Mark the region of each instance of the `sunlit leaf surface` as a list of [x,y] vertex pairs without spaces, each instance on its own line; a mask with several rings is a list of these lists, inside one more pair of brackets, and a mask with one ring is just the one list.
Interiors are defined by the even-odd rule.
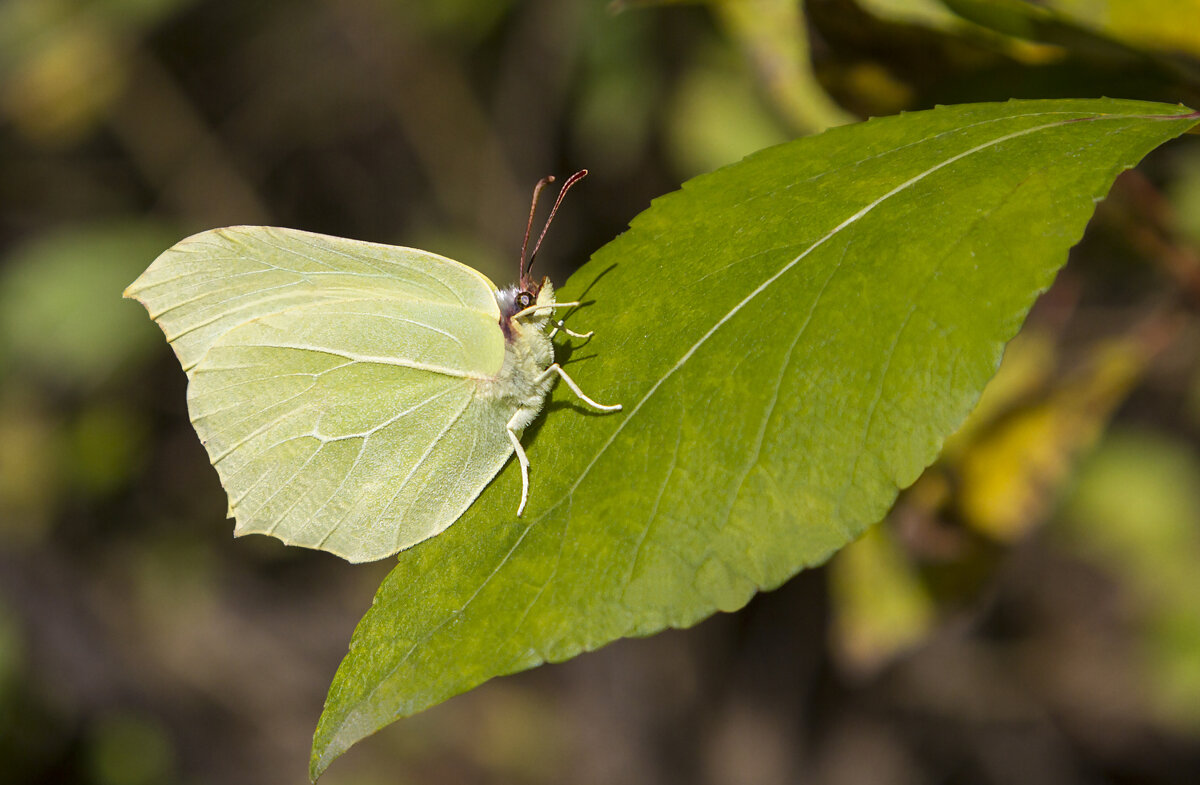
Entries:
[[1046,288],[1117,174],[1197,121],[1180,106],[1102,100],[1007,103],[940,108],[841,128],[763,151],[659,199],[569,281],[560,298],[587,302],[567,322],[577,330],[596,329],[595,339],[575,347],[568,367],[580,385],[626,407],[615,417],[560,410],[577,404],[560,384],[546,418],[527,433],[534,489],[524,518],[512,514],[521,479],[511,462],[455,527],[402,555],[360,625],[334,682],[314,743],[314,776],[360,737],[490,678],[573,656],[614,640],[693,624],[718,610],[733,610],[839,549],[884,515],[899,489],[912,482],[970,410],[1037,294]]

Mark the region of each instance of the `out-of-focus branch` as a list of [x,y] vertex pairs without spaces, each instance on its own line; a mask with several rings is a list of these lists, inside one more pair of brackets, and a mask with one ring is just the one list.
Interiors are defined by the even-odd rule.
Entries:
[[836,104],[829,96],[816,78],[812,64],[808,29],[801,0],[713,0],[711,4],[713,11],[731,39],[736,41],[753,65],[772,103],[791,130],[803,134],[817,133],[830,127],[853,122],[856,118]]
[[444,212],[465,224],[474,224],[487,242],[519,241],[511,215],[494,207],[502,204],[522,205],[527,202],[526,186],[519,185],[491,122],[473,91],[460,62],[441,53],[426,40],[406,34],[395,18],[399,11],[375,0],[360,0],[335,5],[334,19],[369,73],[380,80],[379,93],[426,170],[431,189]]
[[157,61],[136,48],[127,55],[132,63],[130,84],[123,98],[115,103],[109,118],[109,126],[150,184],[160,192],[182,219],[199,227],[235,224],[269,223],[270,211],[226,153],[219,141],[170,75]]

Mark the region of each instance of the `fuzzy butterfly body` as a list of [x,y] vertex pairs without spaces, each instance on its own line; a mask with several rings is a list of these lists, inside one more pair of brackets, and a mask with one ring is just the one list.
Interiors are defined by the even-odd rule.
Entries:
[[520,284],[501,290],[472,268],[433,253],[273,227],[233,227],[204,232],[184,240],[161,255],[125,292],[141,302],[164,331],[188,377],[188,406],[192,421],[227,492],[236,534],[268,533],[290,544],[325,550],[355,562],[380,559],[435,535],[455,522],[515,452],[524,479],[519,515],[528,491],[528,464],[518,437],[538,414],[556,378],[562,377],[589,405],[612,411],[586,397],[555,362],[550,321],[557,304],[549,280],[531,281],[523,254]]

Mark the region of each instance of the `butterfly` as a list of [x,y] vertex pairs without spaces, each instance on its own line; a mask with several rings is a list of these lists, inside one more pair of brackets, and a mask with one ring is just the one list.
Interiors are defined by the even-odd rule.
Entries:
[[516,284],[501,289],[472,267],[430,252],[274,227],[239,226],[207,231],[185,239],[161,254],[124,294],[141,302],[164,332],[188,377],[189,416],[228,494],[236,535],[263,532],[290,544],[328,551],[356,563],[384,558],[440,533],[456,521],[515,453],[522,475],[519,516],[529,496],[529,463],[519,437],[537,417],[553,384],[561,379],[585,404],[604,412],[621,409],[589,398],[554,359],[553,337],[559,330],[581,339],[553,317],[556,310],[580,304],[557,301],[549,278],[533,279],[530,269],[566,191],[588,173],[583,169],[564,183],[531,253],[527,253],[539,194],[555,178],[545,177],[535,186]]

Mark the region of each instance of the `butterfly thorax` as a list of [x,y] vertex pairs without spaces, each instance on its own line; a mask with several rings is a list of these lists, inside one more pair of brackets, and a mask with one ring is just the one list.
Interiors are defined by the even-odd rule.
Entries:
[[501,369],[495,378],[481,383],[479,392],[481,396],[505,401],[513,406],[516,417],[513,429],[519,432],[536,417],[553,382],[553,377],[543,377],[544,372],[554,361],[553,345],[545,330],[552,313],[551,308],[520,314],[532,305],[552,305],[555,301],[553,286],[546,278],[538,289],[535,301],[528,289],[512,286],[496,292],[496,298],[501,314],[500,323],[505,340],[505,354]]

